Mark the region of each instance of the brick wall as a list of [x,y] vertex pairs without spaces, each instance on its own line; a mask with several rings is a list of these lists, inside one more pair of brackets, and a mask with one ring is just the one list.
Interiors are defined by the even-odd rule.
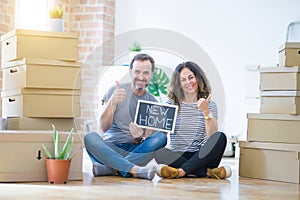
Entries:
[[[95,111],[98,111],[98,102],[99,104],[96,88],[100,70],[102,66],[109,64],[113,57],[114,20],[115,4],[114,0],[103,0],[99,1],[93,0],[71,0],[72,2],[70,9],[70,30],[78,32],[80,36],[78,47],[79,49],[79,60],[83,62],[82,71],[82,84],[81,107],[82,118],[86,119],[95,120],[96,115]],[[96,128],[96,124],[94,122],[91,128]]]
[[13,29],[14,27],[14,14],[15,1],[13,0],[1,0],[0,3],[0,35],[2,35],[7,32]]
[[[95,118],[94,112],[97,105],[93,103],[98,102],[98,98],[95,92],[95,81],[97,81],[99,73],[99,69],[104,65],[108,65],[113,58],[114,19],[115,11],[115,0],[53,0],[54,4],[63,7],[65,11],[64,20],[64,27],[65,31],[79,32],[78,49],[78,55],[79,61],[83,63],[81,76],[82,78],[82,91],[81,98],[82,118]],[[1,10],[0,17],[0,36],[14,28],[14,0],[0,0],[0,6]]]

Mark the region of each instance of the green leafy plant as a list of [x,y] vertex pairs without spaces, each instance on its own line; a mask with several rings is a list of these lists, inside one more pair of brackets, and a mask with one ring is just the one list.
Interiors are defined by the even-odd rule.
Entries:
[[141,45],[141,44],[137,42],[133,42],[128,48],[129,51],[136,52],[140,52],[142,50]]
[[167,95],[167,87],[170,81],[170,80],[166,73],[160,68],[156,67],[153,74],[152,78],[148,86],[148,90],[151,94],[155,96],[160,97],[161,94]]
[[54,130],[53,139],[54,145],[53,154],[49,151],[47,147],[43,144],[42,145],[44,152],[49,159],[54,159],[67,160],[71,160],[72,158],[75,154],[71,155],[72,150],[74,145],[74,137],[72,137],[72,136],[74,129],[74,128],[71,130],[64,144],[63,148],[61,148],[60,140],[60,136],[54,125],[52,123],[53,132]]
[[60,7],[54,7],[56,8],[51,8],[49,12],[50,19],[51,18],[57,18],[62,19],[64,15],[64,12],[62,8]]

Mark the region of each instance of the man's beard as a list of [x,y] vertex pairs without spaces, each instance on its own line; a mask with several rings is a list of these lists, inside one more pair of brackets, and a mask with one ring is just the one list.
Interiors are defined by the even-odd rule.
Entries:
[[133,85],[136,90],[141,91],[145,90],[146,89],[148,85],[147,81],[135,80],[138,81],[146,83],[143,88],[139,88],[135,83],[134,81],[133,84]]

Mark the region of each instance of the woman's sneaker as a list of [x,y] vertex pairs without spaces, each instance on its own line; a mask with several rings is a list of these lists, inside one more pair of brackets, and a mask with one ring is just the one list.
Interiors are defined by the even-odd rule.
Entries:
[[208,177],[219,179],[222,179],[229,178],[232,174],[231,168],[228,166],[222,166],[222,167],[210,169],[208,169]]
[[166,178],[172,179],[173,178],[178,178],[179,173],[178,169],[162,164],[159,164],[157,167],[156,174],[161,177]]

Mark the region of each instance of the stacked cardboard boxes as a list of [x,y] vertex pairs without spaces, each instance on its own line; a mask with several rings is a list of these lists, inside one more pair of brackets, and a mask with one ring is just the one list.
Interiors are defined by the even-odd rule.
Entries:
[[279,52],[280,67],[268,67],[260,69],[260,88],[261,92],[260,113],[248,113],[248,120],[247,141],[240,141],[240,167],[239,172],[240,176],[257,178],[295,183],[300,183],[300,102],[300,43],[285,43],[284,47],[280,47]]
[[73,118],[80,116],[80,101],[79,101],[81,85],[80,70],[80,63],[77,62],[77,46],[78,34],[69,32],[53,32],[22,30],[14,30],[1,37],[2,47],[2,62],[1,67],[3,71],[3,85],[1,94],[2,100],[2,118],[7,118],[7,125],[9,130],[27,129],[31,130],[37,128],[34,118],[44,122],[48,126],[43,127],[39,124],[38,129],[48,130],[52,128],[49,125],[54,121],[58,129],[70,130],[74,126],[74,122]]
[[[41,150],[42,144],[53,143],[51,123],[64,135],[63,130],[67,132],[76,127],[73,119],[80,116],[80,102],[81,80],[80,69],[81,65],[77,60],[77,46],[78,34],[70,32],[56,32],[24,30],[14,30],[1,37],[2,49],[2,59],[1,68],[3,72],[3,81],[1,94],[2,102],[2,118],[6,118],[8,130],[0,132],[0,142],[4,152],[1,163],[3,164],[0,170],[0,182],[19,181],[47,181],[43,151]],[[82,180],[82,153],[78,153],[72,161],[69,180]],[[78,134],[73,134],[76,136],[75,143],[76,148],[82,146],[82,137]],[[29,163],[24,163],[27,161],[33,161]]]

